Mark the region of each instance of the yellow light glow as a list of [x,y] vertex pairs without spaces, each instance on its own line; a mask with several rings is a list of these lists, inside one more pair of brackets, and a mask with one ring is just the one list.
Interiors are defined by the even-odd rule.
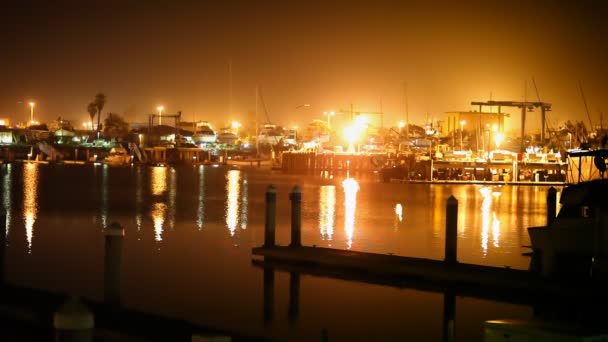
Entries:
[[232,121],[232,128],[237,129],[242,125],[237,121]]
[[26,238],[28,245],[28,253],[31,253],[34,230],[34,226],[37,216],[37,196],[39,172],[37,164],[31,164],[29,163],[24,165],[23,170],[23,211],[26,234]]
[[403,209],[401,204],[399,203],[398,202],[395,206],[395,213],[397,218],[399,222],[402,222],[403,218]]
[[157,202],[152,205],[151,211],[151,216],[153,221],[154,227],[155,237],[155,241],[160,242],[162,241],[162,236],[164,228],[164,223],[166,218],[166,214],[167,208],[166,204],[161,202]]
[[347,241],[347,248],[351,250],[354,235],[355,225],[356,203],[356,199],[357,193],[359,189],[359,184],[355,179],[351,178],[346,178],[342,183],[344,191],[344,228]]
[[197,219],[197,226],[200,231],[203,227],[204,223],[204,213],[205,205],[204,207],[205,195],[205,187],[204,166],[199,164],[199,191],[198,196]]
[[152,195],[161,195],[167,191],[167,167],[152,167],[151,184],[151,191]]
[[499,247],[500,229],[500,222],[497,217],[495,212],[491,210],[493,198],[498,198],[495,191],[492,191],[492,187],[483,187],[479,190],[483,198],[483,201],[481,206],[482,216],[481,246],[484,256],[486,256],[488,251],[488,244],[490,236],[490,228],[491,230],[493,247]]
[[226,182],[227,192],[226,215],[226,223],[229,230],[231,236],[234,236],[236,228],[238,224],[239,202],[240,185],[241,175],[239,170],[230,170],[226,176],[227,184]]
[[500,145],[504,139],[504,135],[501,133],[497,133],[494,135],[494,139],[496,146],[496,148],[499,149]]
[[35,102],[29,102],[29,105],[32,109],[35,105]]
[[319,207],[319,215],[320,233],[322,239],[330,241],[330,247],[333,237],[336,199],[335,186],[331,185],[326,186],[321,186],[320,190]]
[[404,121],[400,121],[398,124],[398,127],[401,128],[405,127],[405,123]]

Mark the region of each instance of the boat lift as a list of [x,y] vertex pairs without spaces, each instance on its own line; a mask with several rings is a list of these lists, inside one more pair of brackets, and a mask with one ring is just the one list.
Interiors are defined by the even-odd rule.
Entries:
[[525,152],[524,141],[525,128],[526,116],[526,111],[533,111],[534,108],[541,108],[541,118],[542,122],[541,135],[541,140],[544,144],[545,139],[546,112],[551,110],[551,104],[543,102],[511,101],[494,101],[490,100],[485,102],[471,102],[471,105],[479,105],[479,111],[481,114],[483,106],[498,107],[498,113],[501,114],[501,107],[516,107],[521,109],[521,139],[520,152]]

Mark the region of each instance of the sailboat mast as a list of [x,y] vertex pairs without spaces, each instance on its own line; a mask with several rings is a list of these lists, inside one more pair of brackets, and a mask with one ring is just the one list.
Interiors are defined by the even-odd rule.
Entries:
[[232,103],[233,98],[232,69],[232,59],[229,59],[229,115],[230,117],[228,118],[232,119],[233,111],[233,107],[232,109],[233,101]]
[[256,155],[259,159],[259,132],[258,113],[258,108],[259,88],[257,84],[256,86],[256,91],[255,98],[256,96],[255,103],[255,130],[256,138],[255,136],[256,142]]
[[406,125],[405,123],[406,131],[406,139],[409,139],[409,110],[408,105],[407,88],[407,84],[408,83],[404,82],[404,95],[405,107]]

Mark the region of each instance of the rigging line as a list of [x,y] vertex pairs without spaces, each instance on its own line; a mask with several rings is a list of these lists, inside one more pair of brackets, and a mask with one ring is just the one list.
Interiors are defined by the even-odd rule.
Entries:
[[590,124],[590,130],[593,130],[593,127],[591,117],[588,109],[587,102],[585,98],[581,82],[579,80],[579,87],[583,101],[588,119]]
[[[540,97],[538,89],[534,76],[532,76],[532,79],[538,102],[542,102]],[[550,132],[554,130],[550,127],[548,117],[549,116],[548,113],[545,113],[545,128]]]
[[261,87],[260,86],[259,95],[259,99],[261,102],[262,107],[264,111],[267,123],[270,124],[271,124],[271,122],[269,118],[268,113],[263,96],[262,95]]

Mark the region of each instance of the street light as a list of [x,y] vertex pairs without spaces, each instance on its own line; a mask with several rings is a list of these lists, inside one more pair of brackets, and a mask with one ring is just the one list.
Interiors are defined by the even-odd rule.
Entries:
[[34,110],[35,102],[29,102],[30,110],[30,125],[33,124],[34,120],[33,118],[33,114]]
[[328,129],[331,129],[331,122],[330,118],[335,115],[335,112],[331,111],[332,112],[323,112],[323,114],[327,116],[327,123]]
[[160,105],[162,106],[157,106],[156,110],[157,109],[159,113],[159,126],[162,125],[162,111],[164,110],[164,106]]
[[466,123],[467,122],[463,120],[461,121],[460,122],[460,144],[461,152],[463,149],[463,128]]
[[238,121],[232,121],[232,124],[231,124],[233,131],[233,133],[237,135],[238,137],[238,132],[241,125]]

